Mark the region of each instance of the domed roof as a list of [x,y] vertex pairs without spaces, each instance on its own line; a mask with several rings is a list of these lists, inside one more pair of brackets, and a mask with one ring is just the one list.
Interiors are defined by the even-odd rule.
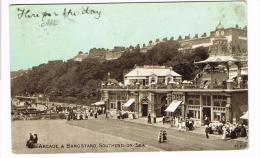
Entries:
[[224,29],[224,27],[221,23],[220,21],[216,28],[216,30]]

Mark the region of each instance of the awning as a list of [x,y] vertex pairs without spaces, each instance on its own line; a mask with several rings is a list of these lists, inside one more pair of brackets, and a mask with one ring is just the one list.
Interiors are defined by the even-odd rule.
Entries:
[[134,103],[135,99],[131,98],[122,106],[124,107],[128,107]]
[[233,62],[237,62],[239,61],[235,59],[231,56],[222,56],[212,55],[214,56],[209,56],[206,60],[195,62],[195,64],[212,63],[222,63]]
[[104,101],[100,101],[92,104],[90,105],[102,106],[100,105],[105,105],[105,102]]
[[182,102],[183,101],[173,100],[170,104],[165,111],[168,112],[174,112]]
[[249,116],[248,115],[248,110],[244,115],[239,118],[244,119],[248,120]]

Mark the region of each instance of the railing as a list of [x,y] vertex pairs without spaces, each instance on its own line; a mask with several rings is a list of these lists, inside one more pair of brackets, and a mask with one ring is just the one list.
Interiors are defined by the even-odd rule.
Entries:
[[[146,86],[142,85],[130,85],[126,86],[112,85],[104,85],[100,88],[105,89],[228,89],[226,84],[191,84],[171,84],[167,85],[163,84],[155,84],[153,85]],[[242,84],[239,86],[235,84],[230,88],[233,89],[247,89],[247,84]]]

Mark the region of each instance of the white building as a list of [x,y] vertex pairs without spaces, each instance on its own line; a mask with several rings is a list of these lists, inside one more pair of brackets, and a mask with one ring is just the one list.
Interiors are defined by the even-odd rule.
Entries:
[[181,82],[182,80],[182,76],[174,71],[173,72],[172,67],[160,66],[136,66],[134,69],[127,73],[124,77],[124,84],[125,86],[130,85],[139,84],[144,86],[148,86],[152,84],[164,84],[166,85],[171,82]]

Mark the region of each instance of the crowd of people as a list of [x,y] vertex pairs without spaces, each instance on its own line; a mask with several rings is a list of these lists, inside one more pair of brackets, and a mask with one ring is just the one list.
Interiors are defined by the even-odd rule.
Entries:
[[37,146],[38,140],[38,135],[36,134],[29,133],[29,138],[26,143],[26,146],[29,148],[33,148]]
[[166,130],[160,130],[158,136],[158,141],[159,143],[163,143],[167,141],[167,134]]
[[222,135],[222,139],[228,139],[226,138],[234,139],[238,137],[247,137],[247,128],[246,124],[242,123],[231,124],[230,122],[226,122],[222,120],[222,121],[217,123],[211,122],[209,120],[206,116],[204,120],[205,130],[206,138],[209,138],[209,134],[217,134]]
[[107,113],[104,107],[91,107],[89,108],[77,110],[70,109],[66,114],[66,119],[69,120],[85,120],[89,118],[90,117],[94,118],[98,118],[98,116],[103,115],[105,114],[108,118]]

